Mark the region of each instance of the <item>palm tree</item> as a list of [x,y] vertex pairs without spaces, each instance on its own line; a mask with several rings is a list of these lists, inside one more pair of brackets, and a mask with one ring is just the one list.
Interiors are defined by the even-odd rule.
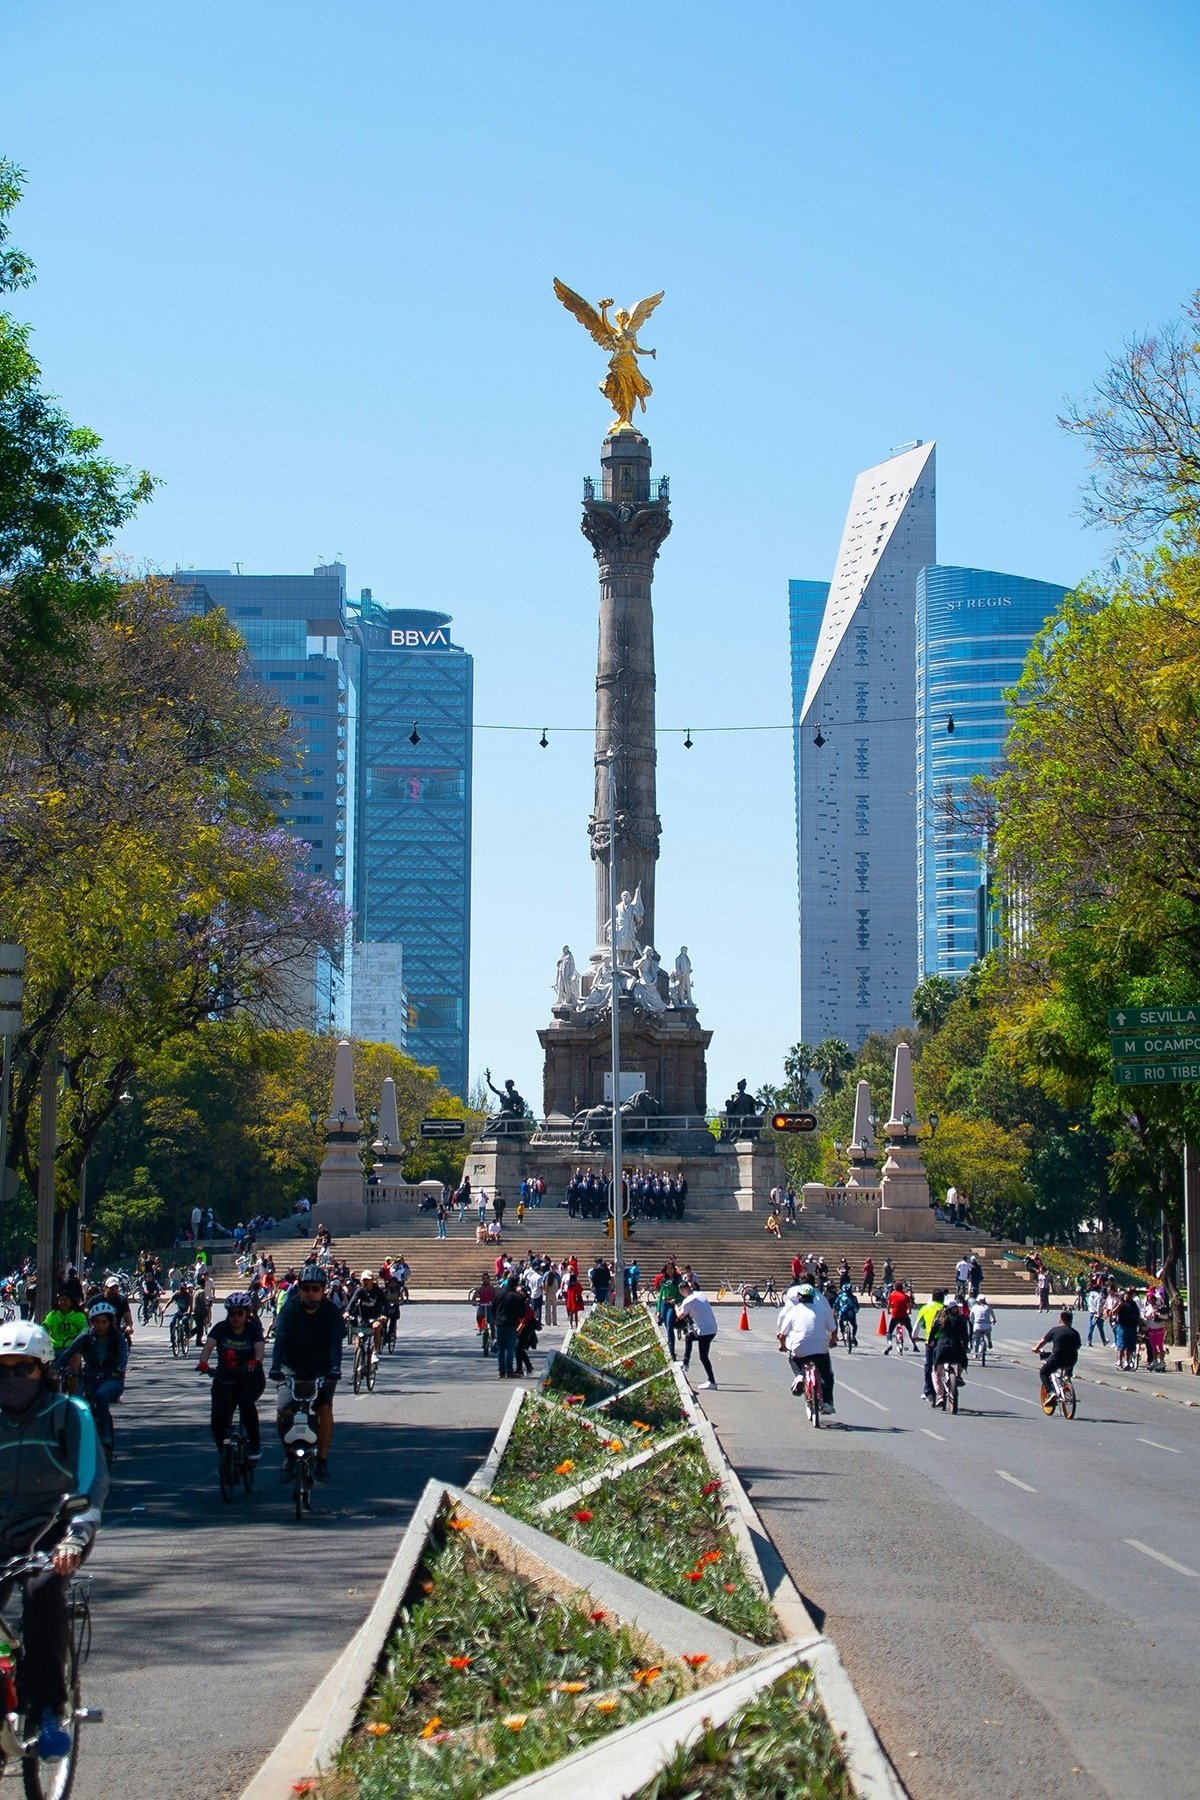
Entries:
[[778,1096],[790,1109],[807,1110],[813,1103],[813,1095],[809,1077],[813,1069],[813,1052],[807,1044],[799,1042],[788,1051],[784,1059],[785,1083]]
[[829,1094],[836,1094],[844,1083],[845,1074],[854,1066],[855,1057],[848,1044],[839,1038],[832,1037],[822,1040],[811,1053],[811,1068]]
[[912,996],[911,1009],[914,1022],[922,1028],[934,1031],[940,1029],[957,994],[956,982],[951,978],[939,975],[930,975],[918,985]]

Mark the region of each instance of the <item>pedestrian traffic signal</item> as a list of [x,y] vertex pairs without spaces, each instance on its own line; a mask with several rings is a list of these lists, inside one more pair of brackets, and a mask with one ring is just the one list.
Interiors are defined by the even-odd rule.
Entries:
[[808,1112],[775,1112],[771,1117],[771,1129],[781,1133],[803,1133],[817,1130],[818,1122],[816,1115]]

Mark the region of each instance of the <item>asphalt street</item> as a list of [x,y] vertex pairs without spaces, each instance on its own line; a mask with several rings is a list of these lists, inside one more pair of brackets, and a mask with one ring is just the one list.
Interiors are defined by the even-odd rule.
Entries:
[[891,1758],[916,1800],[1104,1794],[1196,1793],[1195,1716],[1200,1628],[1200,1413],[1152,1395],[1165,1384],[1147,1373],[1118,1378],[1111,1350],[1085,1352],[1075,1421],[1042,1415],[1032,1346],[1049,1321],[1026,1308],[1003,1311],[986,1371],[972,1365],[958,1417],[932,1410],[922,1399],[922,1357],[883,1355],[873,1310],[862,1314],[860,1351],[835,1351],[836,1423],[813,1431],[775,1345],[772,1310],[753,1309],[749,1333],[737,1331],[737,1310],[722,1309],[714,1359],[720,1389],[699,1396],[805,1598],[838,1646]]
[[[116,1410],[117,1453],[103,1527],[92,1557],[94,1649],[84,1675],[85,1702],[105,1709],[106,1723],[88,1729],[82,1741],[76,1800],[111,1800],[114,1793],[164,1791],[221,1800],[237,1793],[364,1618],[427,1478],[465,1482],[486,1454],[512,1391],[477,1350],[473,1307],[463,1303],[414,1306],[402,1312],[399,1347],[384,1363],[375,1393],[355,1397],[345,1379],[338,1392],[331,1486],[317,1489],[312,1518],[295,1523],[289,1490],[277,1485],[272,1389],[263,1397],[264,1457],[254,1495],[221,1502],[208,1423],[209,1381],[192,1372],[196,1357],[173,1362],[164,1330],[152,1327],[136,1332],[127,1392]],[[533,1360],[538,1374],[562,1332],[549,1330]]]

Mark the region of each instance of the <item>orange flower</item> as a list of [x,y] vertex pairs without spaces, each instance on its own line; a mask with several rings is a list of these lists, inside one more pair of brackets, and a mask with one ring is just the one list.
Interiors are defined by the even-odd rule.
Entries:
[[585,1524],[590,1522],[593,1516],[591,1511],[586,1509],[579,1509],[573,1513],[573,1517],[578,1523]]
[[471,1522],[469,1518],[458,1516],[457,1515],[450,1518],[447,1522],[450,1528],[459,1531],[461,1531],[469,1529]]
[[635,1428],[644,1432],[651,1430],[651,1426],[647,1423],[636,1419],[631,1422]]
[[703,1577],[703,1570],[698,1568],[694,1568],[685,1572],[685,1578],[694,1583],[701,1581]]
[[419,1734],[422,1739],[431,1739],[437,1731],[441,1724],[441,1720],[439,1716],[433,1716],[425,1725]]
[[609,1715],[615,1710],[619,1703],[618,1699],[610,1697],[596,1700],[593,1704],[595,1709],[605,1715]]
[[472,1661],[470,1656],[459,1655],[447,1657],[448,1666],[453,1669],[461,1671],[469,1667]]
[[624,1447],[622,1442],[618,1439],[613,1439],[608,1442],[608,1448],[610,1452],[614,1453],[622,1451]]
[[699,1668],[709,1659],[706,1653],[684,1654],[681,1660],[694,1670]]
[[661,1675],[662,1671],[661,1666],[652,1666],[652,1667],[635,1671],[633,1677],[634,1683],[649,1685]]
[[582,1681],[562,1681],[550,1686],[551,1693],[555,1691],[565,1694],[575,1694],[585,1692],[587,1684]]
[[701,1555],[698,1559],[698,1564],[708,1564],[721,1561],[721,1552],[709,1551]]
[[377,1737],[381,1737],[389,1734],[391,1729],[390,1724],[378,1721],[367,1723],[365,1728],[368,1734]]
[[568,1458],[563,1460],[560,1464],[555,1467],[554,1473],[557,1475],[566,1475],[571,1473],[575,1467],[574,1461]]
[[315,1780],[303,1780],[292,1784],[292,1791],[300,1795],[314,1793],[317,1785]]
[[514,1732],[519,1732],[527,1721],[527,1714],[513,1714],[505,1717],[502,1721],[505,1727]]
[[422,1591],[428,1595],[433,1593],[435,1584],[432,1580],[423,1580],[420,1584]]
[[725,1591],[732,1594],[736,1591],[735,1584],[727,1581],[723,1585]]

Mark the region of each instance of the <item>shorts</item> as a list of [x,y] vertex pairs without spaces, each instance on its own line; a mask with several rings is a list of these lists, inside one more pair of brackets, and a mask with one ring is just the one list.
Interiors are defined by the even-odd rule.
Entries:
[[[277,1406],[277,1414],[282,1415],[290,1411],[295,1407],[296,1403],[286,1382],[279,1382],[276,1392]],[[331,1397],[327,1392],[323,1398],[322,1404],[330,1404]]]

